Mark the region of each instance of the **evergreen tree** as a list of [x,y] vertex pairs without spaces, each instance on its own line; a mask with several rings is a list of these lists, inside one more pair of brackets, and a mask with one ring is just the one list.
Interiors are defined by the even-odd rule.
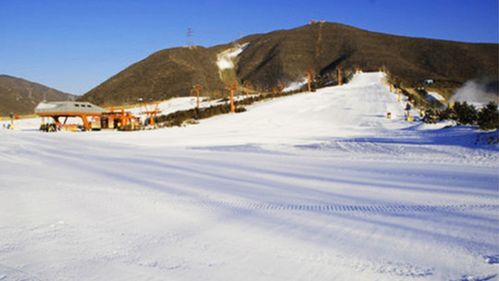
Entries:
[[466,101],[462,103],[456,102],[453,107],[456,113],[458,123],[465,125],[471,125],[476,124],[478,117],[478,112],[476,108],[472,105],[469,105]]
[[457,115],[453,107],[447,107],[447,108],[440,112],[439,113],[439,117],[440,121],[447,120],[453,120],[457,121]]
[[478,124],[482,130],[489,130],[498,129],[499,127],[499,111],[495,102],[491,102],[481,109],[478,115]]
[[439,121],[439,112],[433,108],[427,108],[424,115],[423,120],[424,123],[434,124],[438,122],[436,121]]

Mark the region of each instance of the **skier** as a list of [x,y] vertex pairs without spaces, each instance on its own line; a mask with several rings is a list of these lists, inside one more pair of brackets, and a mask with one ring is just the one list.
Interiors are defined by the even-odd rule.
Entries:
[[406,105],[405,110],[406,120],[411,121],[408,119],[412,119],[410,115],[411,106],[409,102],[407,102]]
[[406,104],[405,110],[407,111],[410,111],[411,110],[411,106],[409,102],[407,103]]

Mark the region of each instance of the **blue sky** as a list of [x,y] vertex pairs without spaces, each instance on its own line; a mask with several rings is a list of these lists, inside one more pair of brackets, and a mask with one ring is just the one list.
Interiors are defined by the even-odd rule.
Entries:
[[302,26],[312,19],[323,19],[327,21],[348,24],[368,30],[410,36],[473,42],[499,42],[498,27],[498,0],[322,0],[279,1],[247,0],[192,1],[128,0],[0,0],[0,74],[8,74],[41,83],[71,93],[82,94],[101,83],[126,67],[161,49],[185,45],[187,40],[187,29],[192,27],[194,44],[209,46],[228,42],[245,35]]

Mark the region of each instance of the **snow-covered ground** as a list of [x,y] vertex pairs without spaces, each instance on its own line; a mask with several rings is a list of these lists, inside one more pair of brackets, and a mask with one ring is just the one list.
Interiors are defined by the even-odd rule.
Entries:
[[443,96],[436,92],[430,92],[432,91],[428,92],[428,100],[433,101],[433,100],[441,102],[445,102],[445,98]]
[[[350,84],[254,104],[244,113],[217,116],[187,127],[135,132],[43,133],[34,130],[40,121],[20,119],[14,131],[0,130],[0,280],[463,280],[495,280],[499,270],[498,146],[486,144],[495,133],[481,133],[470,127],[443,128],[446,124],[428,125],[403,121],[404,101],[399,102],[383,83],[382,73],[357,74]],[[171,100],[178,108],[185,105],[179,100]],[[385,117],[387,112],[392,112],[392,120]]]
[[300,90],[303,86],[307,84],[307,78],[302,78],[300,81],[296,82],[289,83],[282,91],[286,93],[289,92]]
[[[167,115],[174,112],[184,110],[188,110],[196,107],[196,97],[181,97],[177,98],[174,98],[159,102],[157,108],[160,112],[159,114]],[[24,131],[33,130],[38,130],[42,123],[53,122],[49,117],[44,120],[40,118],[30,118],[26,119],[15,120],[14,125],[15,129]],[[145,111],[151,111],[156,109],[155,103],[148,103],[144,105],[140,105],[133,107],[124,109],[138,117],[144,122],[148,117]],[[227,103],[227,101],[220,99],[211,99],[207,97],[200,97],[200,108],[205,108],[222,104]],[[72,117],[74,118],[68,118],[67,124],[76,124],[81,125],[83,121],[79,118]],[[252,95],[239,95],[235,97],[236,101],[244,99]],[[4,124],[6,125],[11,122],[9,120],[0,121],[0,129]]]
[[240,44],[236,44],[235,46],[224,51],[217,55],[217,62],[216,62],[219,69],[219,70],[232,69],[235,67],[234,60],[238,55],[242,53],[249,43],[245,43],[241,45]]

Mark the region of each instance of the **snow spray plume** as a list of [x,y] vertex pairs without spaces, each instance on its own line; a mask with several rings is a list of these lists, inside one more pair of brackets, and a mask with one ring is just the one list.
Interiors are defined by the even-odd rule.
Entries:
[[483,81],[470,80],[464,84],[461,88],[459,88],[451,99],[451,103],[458,102],[463,102],[465,101],[469,103],[486,104],[491,101],[497,102],[499,94],[497,88],[497,82]]

